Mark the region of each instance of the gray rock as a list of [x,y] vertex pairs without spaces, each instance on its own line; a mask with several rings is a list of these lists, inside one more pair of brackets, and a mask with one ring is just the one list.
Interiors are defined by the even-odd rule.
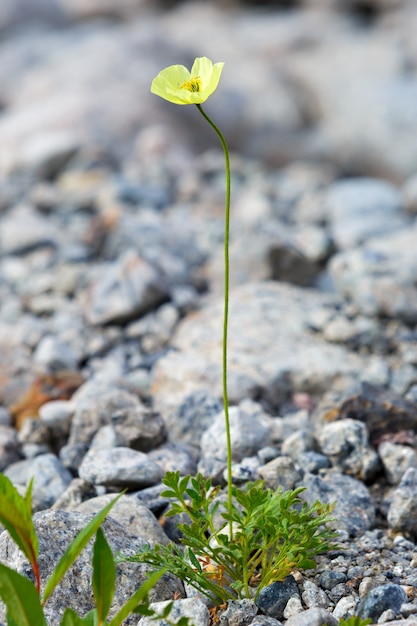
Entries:
[[54,444],[63,442],[67,440],[70,430],[71,423],[74,412],[75,406],[73,402],[66,400],[57,400],[53,401],[47,402],[40,407],[39,412],[39,418],[41,422],[47,426]]
[[300,481],[302,477],[302,473],[294,464],[291,458],[287,456],[280,456],[259,468],[258,472],[260,477],[265,481],[266,486],[273,490],[275,490],[281,487],[285,491],[293,489],[296,483]]
[[317,585],[311,581],[305,579],[303,586],[302,598],[304,602],[308,608],[321,607],[328,607],[329,603],[329,600],[326,593],[321,589]]
[[71,347],[52,335],[47,335],[42,338],[35,351],[34,356],[34,361],[48,371],[65,370],[77,370],[77,357]]
[[162,469],[147,457],[145,453],[123,447],[115,448],[92,448],[85,456],[79,468],[79,477],[96,485],[101,485],[109,487],[138,489],[149,486],[154,485],[160,481],[163,475]]
[[20,205],[14,208],[12,212],[2,217],[2,227],[0,233],[0,255],[26,253],[46,246],[56,248],[59,244],[60,239],[59,232],[51,221],[47,219],[30,206],[26,205]]
[[320,470],[330,468],[331,464],[329,459],[324,455],[313,451],[309,451],[301,454],[297,457],[297,461],[301,468],[307,473],[316,474],[320,472]]
[[50,453],[46,453],[31,459],[19,461],[8,466],[4,473],[14,484],[26,488],[32,478],[34,479],[33,488],[33,506],[34,510],[38,510],[45,509],[53,505],[57,498],[60,497],[70,483],[72,479],[71,475],[54,454]]
[[305,486],[306,490],[300,496],[310,504],[313,504],[315,500],[325,503],[336,503],[332,516],[337,520],[330,525],[339,530],[344,530],[354,537],[358,536],[371,527],[375,519],[375,508],[370,494],[366,486],[357,479],[337,473],[329,472],[324,478],[310,474],[306,474],[298,486]]
[[61,495],[57,499],[51,508],[59,510],[63,510],[67,511],[76,510],[77,506],[84,502],[97,497],[97,489],[89,482],[79,478],[74,478]]
[[408,532],[413,536],[417,536],[417,469],[411,466],[404,474],[400,483],[393,493],[387,516],[388,523],[391,528],[397,531]]
[[[126,207],[119,218],[117,227],[106,242],[106,255],[112,258],[124,256],[126,250],[139,250],[141,258],[149,264],[158,273],[159,277],[163,276],[169,293],[172,286],[181,285],[191,285],[197,288],[200,283],[196,271],[206,259],[207,254],[200,243],[201,233],[198,228],[194,213],[188,205],[175,206],[170,210],[162,215],[160,210],[142,207],[140,211],[128,211]],[[157,179],[157,186],[161,187],[161,180]],[[170,185],[175,184],[173,180]]]
[[337,620],[346,619],[356,614],[357,605],[357,601],[351,596],[345,596],[340,599],[337,603],[333,611],[333,615]]
[[[182,599],[174,600],[172,608],[168,618],[175,624],[181,617],[188,617],[191,623],[201,626],[208,626],[210,621],[210,614],[208,608],[200,598],[188,598]],[[165,620],[146,617],[142,617],[138,622],[138,626],[165,626],[166,622]],[[168,600],[164,602],[155,602],[151,603],[151,608],[158,612],[162,612],[169,603]]]
[[260,614],[256,616],[255,617],[252,622],[252,626],[282,626],[282,622],[279,621],[274,618],[264,615],[260,615]]
[[[108,516],[120,523],[129,534],[137,536],[153,545],[157,543],[165,545],[168,543],[168,539],[156,518],[146,506],[142,503],[133,495],[123,495],[114,506]],[[70,509],[82,513],[95,515],[103,508],[114,498],[114,494],[105,494],[105,495],[94,497],[78,504]]]
[[[271,421],[272,439],[275,443],[281,442],[281,447],[287,439],[293,436],[297,439],[300,449],[310,444],[309,442],[311,435],[310,433],[311,429],[309,411],[305,409],[302,409],[286,414]],[[291,456],[288,450],[285,452]]]
[[293,433],[284,439],[281,448],[282,453],[291,457],[293,460],[297,460],[300,454],[316,449],[316,442],[311,431],[307,429],[301,429]]
[[286,622],[286,626],[337,626],[338,622],[328,611],[322,608],[310,608],[289,618]]
[[354,386],[354,388],[342,393],[334,391],[329,392],[323,395],[312,415],[312,421],[316,428],[320,429],[327,423],[345,419],[353,418],[365,422],[372,443],[379,440],[381,436],[387,433],[394,433],[404,430],[414,430],[417,425],[416,404],[383,387],[364,382]]
[[407,323],[415,324],[417,317],[417,290],[413,281],[417,268],[417,261],[415,257],[414,243],[417,236],[417,224],[398,230],[390,234],[369,239],[364,245],[356,249],[337,254],[330,261],[329,270],[336,289],[345,298],[353,302],[360,312],[368,316],[383,316],[400,319]]
[[0,426],[12,427],[12,418],[10,412],[4,407],[0,407]]
[[144,314],[161,303],[167,296],[166,288],[159,272],[149,263],[131,250],[126,252],[114,263],[103,269],[102,277],[94,283],[88,296],[87,315],[90,322],[96,325],[112,323],[124,323]]
[[277,447],[269,445],[262,448],[257,452],[257,456],[261,465],[265,465],[267,463],[280,455],[280,451]]
[[254,601],[245,598],[240,600],[230,600],[227,605],[227,607],[222,613],[220,617],[220,626],[247,626],[252,623],[258,611],[258,609]]
[[75,410],[71,425],[69,444],[72,445],[81,443],[89,444],[93,437],[100,427],[110,424],[112,415],[118,411],[129,409],[139,409],[142,405],[136,396],[120,388],[106,384],[90,381],[78,389],[71,399],[75,405]]
[[[262,410],[261,406],[248,400],[240,403],[239,407],[230,407],[229,412],[233,457],[234,461],[240,461],[245,457],[251,456],[268,443],[270,439],[269,420]],[[201,439],[202,458],[214,458],[220,460],[226,460],[227,454],[225,423],[223,411],[215,417],[211,425],[204,433]]]
[[284,581],[277,581],[263,588],[259,593],[256,602],[256,604],[263,613],[270,617],[273,617],[279,620],[283,618],[283,612],[289,599],[293,596],[299,596],[299,593],[297,585],[293,576],[289,574]]
[[[325,233],[321,232],[323,241],[320,250],[315,255],[306,248],[309,241],[309,234],[306,227],[302,234],[282,222],[265,218],[259,225],[248,224],[232,242],[230,249],[230,259],[231,267],[235,267],[238,271],[231,272],[231,288],[245,283],[271,279],[291,283],[302,286],[312,285],[319,271],[320,254],[325,259],[329,245]],[[221,295],[223,287],[223,259],[220,248],[218,254],[213,255],[212,259],[207,268],[207,277],[210,283],[211,292]],[[310,241],[314,236],[310,233]],[[308,253],[314,258],[309,258]],[[310,231],[314,228],[310,226]]]
[[[254,456],[250,457],[243,458],[241,462],[232,464],[232,479],[234,484],[245,483],[249,481],[254,481],[259,478],[258,471],[261,465],[258,456]],[[227,468],[223,475],[225,481],[227,482]]]
[[[328,33],[315,48],[314,52],[293,57],[289,62],[292,67],[291,73],[313,97],[317,107],[316,113],[321,121],[320,126],[323,131],[322,140],[331,152],[333,161],[348,169],[371,174],[391,172],[393,177],[404,178],[415,171],[410,164],[415,162],[415,151],[407,136],[416,114],[415,95],[417,88],[414,76],[398,73],[394,69],[400,61],[401,55],[396,45],[387,45],[387,39],[379,32],[365,42],[358,40],[353,33],[345,38],[339,29],[341,25],[337,20],[331,25],[327,22]],[[317,79],[313,76],[315,67],[321,67],[330,56],[330,61]],[[392,131],[401,120],[406,120],[399,134]],[[372,122],[363,114],[363,110],[372,111]],[[361,62],[366,57],[369,62],[358,72]],[[415,11],[408,13],[408,19],[413,19]],[[322,16],[329,20],[329,13],[325,12]],[[357,96],[361,93],[360,104]]]
[[417,174],[415,174],[406,180],[402,190],[403,194],[404,204],[406,209],[409,214],[413,215],[417,215]]
[[50,433],[48,427],[38,419],[28,417],[24,421],[18,433],[18,439],[21,444],[44,444],[48,445],[50,441]]
[[[61,556],[78,533],[83,530],[92,517],[78,512],[71,512],[51,510],[38,513],[34,516],[35,528],[39,538],[39,562],[42,586],[44,585]],[[91,574],[92,544],[91,542],[78,558],[51,596],[45,607],[45,613],[48,623],[52,626],[59,626],[65,607],[71,607],[81,615],[85,615],[94,606],[91,588]],[[148,566],[137,563],[122,563],[117,566],[117,575],[115,597],[109,615],[111,619],[118,610],[145,580],[149,571]],[[102,527],[114,555],[120,552],[126,555],[131,555],[143,548],[145,541],[139,537],[129,534],[125,528],[113,519],[107,518]],[[20,573],[28,574],[30,569],[27,561],[5,531],[0,538],[0,556],[1,562],[12,567]],[[158,598],[171,599],[175,592],[183,593],[182,583],[166,573],[150,593],[151,600]],[[126,624],[137,624],[138,616],[127,619]],[[0,608],[0,619],[4,620],[4,604]]]
[[140,339],[141,350],[146,354],[150,354],[163,348],[169,341],[175,327],[179,319],[179,314],[177,308],[169,303],[161,305],[155,312],[149,313],[137,321],[130,323],[126,330],[126,336],[136,339]]
[[346,582],[347,579],[346,574],[340,571],[326,570],[321,574],[319,579],[320,581],[320,585],[323,589],[327,590],[331,590],[337,585]]
[[392,584],[388,584],[375,587],[361,601],[358,608],[358,614],[362,619],[370,618],[376,621],[380,617],[382,613],[388,610],[392,610],[394,614],[393,617],[400,613],[401,605],[407,601],[407,596],[403,588],[398,585]]
[[112,425],[107,425],[100,428],[96,433],[93,438],[90,446],[90,450],[94,448],[94,449],[98,449],[111,448],[117,447],[116,434]]
[[325,200],[327,215],[331,223],[331,233],[338,248],[343,249],[353,248],[367,240],[368,238],[386,233],[390,233],[404,225],[406,219],[400,212],[402,201],[400,193],[394,186],[383,180],[367,178],[351,178],[346,180],[337,181],[331,184],[325,194]]
[[180,471],[181,475],[192,474],[196,474],[197,462],[198,457],[195,453],[195,449],[185,444],[177,443],[166,443],[153,450],[148,453],[148,458],[156,463],[162,469],[164,473],[168,471]]
[[77,443],[65,445],[61,448],[59,452],[59,456],[60,460],[65,467],[69,470],[73,472],[77,472],[80,465],[84,456],[88,449],[88,445],[85,443]]
[[145,452],[155,448],[166,440],[166,431],[165,424],[160,414],[138,403],[136,407],[128,407],[114,411],[111,416],[111,425],[114,430],[115,436],[116,446],[122,446]]
[[36,176],[42,178],[50,178],[55,176],[76,153],[80,147],[80,142],[73,133],[57,132],[39,133],[24,143],[20,157],[20,162],[16,163],[16,167],[20,169],[28,170]]
[[415,450],[408,446],[391,443],[389,440],[381,443],[377,450],[382,463],[388,483],[392,485],[398,485],[400,482],[406,470],[411,467],[417,468],[417,454]]
[[186,396],[174,411],[167,414],[166,421],[169,439],[173,441],[181,441],[199,448],[202,435],[212,422],[214,417],[222,411],[222,405],[218,399],[207,390],[203,389],[197,389]]
[[316,434],[316,438],[321,452],[330,459],[333,466],[337,467],[344,473],[366,480],[374,476],[378,468],[378,457],[374,450],[370,448],[368,441],[368,432],[365,424],[357,420],[351,419],[344,419],[330,424],[325,425],[319,429]]
[[10,426],[1,424],[0,427],[0,471],[4,471],[8,466],[16,462],[21,458],[16,430]]
[[[365,367],[362,358],[345,350],[341,346],[330,345],[306,329],[308,311],[315,307],[324,307],[332,301],[326,295],[289,285],[267,282],[246,285],[233,291],[231,295],[230,319],[234,319],[229,336],[229,362],[234,366],[229,368],[229,397],[231,404],[236,403],[245,397],[255,396],[274,406],[282,402],[290,390],[301,390],[305,392],[323,390],[337,381],[354,380]],[[153,372],[152,390],[156,408],[164,415],[174,408],[189,393],[204,386],[217,397],[221,397],[221,328],[223,313],[222,301],[215,301],[196,314],[187,318],[179,324],[173,342],[178,351],[169,353],[158,361]]]
[[417,381],[417,372],[415,366],[411,364],[405,363],[401,363],[392,373],[390,386],[393,391],[403,396]]
[[227,465],[226,459],[220,460],[215,458],[209,457],[202,457],[198,463],[197,468],[198,472],[211,479],[213,485],[225,484],[224,477]]
[[284,610],[283,615],[284,618],[287,619],[299,613],[301,613],[304,609],[300,596],[292,596],[288,601]]

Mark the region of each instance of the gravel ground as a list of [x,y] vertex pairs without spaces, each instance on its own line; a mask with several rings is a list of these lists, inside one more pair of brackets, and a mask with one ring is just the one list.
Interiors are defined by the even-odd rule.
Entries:
[[[224,487],[226,458],[221,379],[224,179],[223,154],[193,107],[175,107],[149,94],[150,80],[162,67],[204,55],[226,62],[222,81],[206,107],[230,141],[232,173],[231,286],[229,353],[229,383],[235,483],[262,478],[270,488],[304,486],[306,501],[336,502],[334,527],[340,532],[339,548],[318,558],[317,568],[273,584],[258,602],[235,602],[219,615],[221,626],[321,626],[360,612],[377,623],[417,625],[417,200],[415,124],[417,117],[417,50],[412,23],[417,19],[416,2],[307,0],[291,3],[155,3],[137,0],[17,2],[0,9],[0,346],[0,470],[23,490],[34,475],[34,519],[40,537],[43,580],[69,541],[117,490],[128,489],[104,527],[113,550],[133,551],[146,543],[167,542],[172,529],[158,523],[167,503],[159,496],[165,471],[202,472]],[[87,612],[91,605],[89,551],[47,604],[48,623],[58,625],[65,605]],[[165,575],[152,595],[155,602],[176,599],[175,612],[193,616],[196,626],[208,625],[210,616],[201,599],[186,596],[181,582]],[[112,611],[147,577],[145,566],[119,566],[120,586]],[[4,532],[0,538],[0,559],[25,573],[28,566]]]

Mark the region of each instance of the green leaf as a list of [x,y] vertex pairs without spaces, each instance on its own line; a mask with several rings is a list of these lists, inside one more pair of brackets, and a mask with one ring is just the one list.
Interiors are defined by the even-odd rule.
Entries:
[[16,626],[16,622],[14,621],[10,615],[10,614],[7,610],[6,615],[7,626]]
[[87,614],[84,618],[79,617],[77,613],[68,607],[65,612],[61,621],[61,626],[97,626],[98,624],[97,611],[94,609]]
[[65,611],[61,621],[61,626],[82,626],[84,623],[82,618],[80,618],[76,612],[69,608],[68,607]]
[[200,563],[190,548],[186,548],[185,553],[186,558],[188,558],[193,566],[201,573],[202,572],[202,568]]
[[[191,477],[189,476],[191,475],[186,475],[179,481],[178,486],[178,491],[182,494],[184,493],[189,483]],[[178,480],[179,478],[179,471],[178,473]]]
[[115,588],[116,576],[116,568],[112,552],[110,547],[101,528],[98,528],[94,545],[92,562],[93,566],[93,571],[92,584],[96,605],[99,623],[104,622],[106,618],[112,602]]
[[111,509],[122,495],[125,492],[122,492],[100,511],[96,514],[86,527],[77,535],[61,558],[48,580],[45,586],[42,601],[43,606],[55,588],[86,546],[108,514]]
[[202,498],[200,494],[198,493],[193,489],[189,488],[186,493],[190,497],[198,503],[202,503]]
[[150,590],[152,589],[167,570],[167,568],[164,568],[153,573],[136,591],[123,606],[109,624],[109,626],[119,626],[136,608],[141,602],[146,601]]
[[38,594],[34,585],[31,581],[14,570],[0,563],[0,596],[7,608],[8,622],[14,626],[47,626]]
[[10,536],[27,558],[33,567],[37,563],[38,549],[38,540],[33,523],[32,516],[32,509],[31,505],[33,480],[29,483],[25,496],[21,496],[10,480],[4,475],[0,473],[0,522],[7,530]]
[[344,619],[340,620],[339,625],[340,626],[367,626],[372,623],[372,619],[366,618],[368,619],[362,619],[358,616],[352,616],[345,620]]
[[160,614],[160,619],[167,619],[173,607],[174,602],[172,601],[166,605]]

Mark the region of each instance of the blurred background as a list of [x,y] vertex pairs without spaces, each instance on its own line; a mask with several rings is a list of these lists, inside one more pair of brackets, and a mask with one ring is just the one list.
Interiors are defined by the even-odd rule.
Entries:
[[64,161],[83,149],[95,150],[118,162],[136,150],[155,150],[155,134],[144,135],[144,130],[163,126],[167,132],[165,141],[198,153],[216,145],[216,137],[201,121],[195,107],[176,107],[155,97],[149,91],[151,80],[165,66],[178,63],[190,66],[197,55],[225,62],[220,88],[207,103],[207,110],[223,128],[233,150],[276,167],[297,159],[314,159],[335,164],[342,175],[375,175],[400,184],[415,172],[417,159],[416,129],[417,125],[417,0],[219,0],[215,1],[133,0],[0,0],[0,178],[53,158]]

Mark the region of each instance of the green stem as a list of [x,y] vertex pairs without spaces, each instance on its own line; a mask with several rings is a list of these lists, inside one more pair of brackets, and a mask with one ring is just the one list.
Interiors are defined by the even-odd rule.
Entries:
[[[224,152],[226,181],[225,214],[224,255],[224,307],[223,330],[222,353],[222,362],[223,366],[222,371],[223,397],[225,419],[227,452],[227,475],[228,497],[228,512],[231,517],[232,513],[232,451],[230,427],[229,410],[227,376],[227,354],[228,332],[229,294],[229,243],[230,221],[230,206],[231,186],[230,163],[228,147],[225,139],[219,128],[208,116],[203,109],[200,104],[196,104],[197,108],[205,119],[215,131],[219,138]],[[232,540],[233,534],[233,528],[232,521],[230,518],[229,525],[230,540]]]

